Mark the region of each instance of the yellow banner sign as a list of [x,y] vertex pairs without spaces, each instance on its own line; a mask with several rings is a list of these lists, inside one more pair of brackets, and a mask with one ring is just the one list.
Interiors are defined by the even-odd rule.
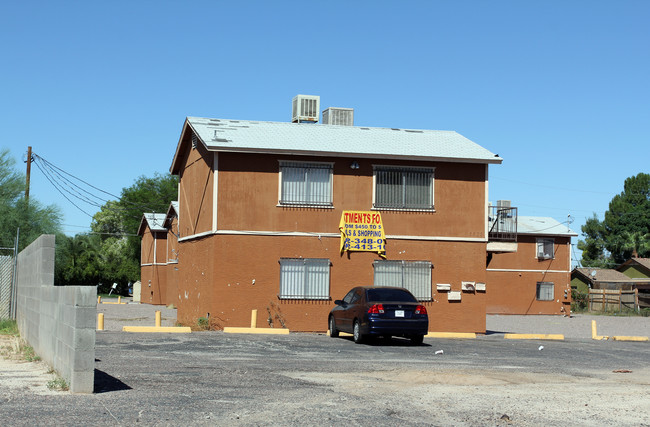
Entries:
[[341,234],[341,239],[340,250],[342,254],[345,251],[364,251],[377,252],[380,256],[385,257],[385,236],[380,212],[364,211],[343,211],[341,218],[339,227]]

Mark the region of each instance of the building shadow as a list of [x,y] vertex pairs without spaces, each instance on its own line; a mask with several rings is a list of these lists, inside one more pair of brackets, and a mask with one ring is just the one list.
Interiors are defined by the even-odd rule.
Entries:
[[486,330],[485,334],[486,336],[498,334],[504,335],[502,334],[512,333],[508,331],[500,331]]
[[120,380],[100,370],[96,369],[94,371],[94,393],[103,393],[117,391],[128,390],[132,389],[132,388]]

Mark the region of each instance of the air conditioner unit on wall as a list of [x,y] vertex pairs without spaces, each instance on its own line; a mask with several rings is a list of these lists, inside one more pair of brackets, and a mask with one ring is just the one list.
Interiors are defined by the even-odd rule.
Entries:
[[461,299],[461,292],[459,291],[450,291],[452,292],[448,292],[448,301],[460,301]]
[[464,280],[461,284],[461,289],[464,291],[470,291],[470,292],[475,290],[475,282],[465,281]]
[[449,284],[444,284],[438,283],[437,286],[437,290],[440,291],[450,291],[451,289],[451,285]]
[[294,96],[292,103],[292,122],[295,123],[306,122],[315,123],[319,121],[320,101],[320,97],[312,95],[299,95]]

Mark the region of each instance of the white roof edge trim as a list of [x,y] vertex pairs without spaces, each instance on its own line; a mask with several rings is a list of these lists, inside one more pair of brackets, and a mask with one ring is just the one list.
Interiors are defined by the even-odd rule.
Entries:
[[451,157],[408,156],[392,155],[374,155],[343,152],[313,151],[305,151],[272,149],[266,150],[258,148],[254,149],[218,147],[212,147],[206,146],[207,150],[213,152],[230,152],[239,153],[262,154],[300,155],[305,156],[316,156],[343,157],[348,158],[353,157],[369,159],[390,159],[401,160],[424,161],[456,162],[461,163],[498,164],[502,163],[503,159],[499,157],[492,160]]
[[173,168],[177,161],[182,140],[183,140],[186,134],[188,126],[196,136],[197,138],[207,150],[212,151],[206,144],[192,125],[190,121],[190,117],[186,117],[179,139],[177,143],[175,153],[168,172],[172,173]]
[[539,232],[531,231],[517,231],[517,234],[524,235],[548,236],[570,236],[577,237],[580,235],[577,233],[572,231],[568,232],[549,232],[545,230],[543,230]]

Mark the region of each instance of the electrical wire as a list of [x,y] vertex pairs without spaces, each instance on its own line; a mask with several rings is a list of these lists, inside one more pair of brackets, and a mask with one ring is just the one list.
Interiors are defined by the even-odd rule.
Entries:
[[[118,196],[107,191],[103,190],[68,172],[55,165],[32,151],[32,161],[55,189],[76,208],[88,216],[92,218],[94,217],[78,204],[84,203],[93,207],[98,208],[103,211],[109,211],[128,216],[133,219],[142,218],[143,213],[148,213],[154,210],[149,207],[133,202],[127,200],[123,200]],[[111,206],[110,201],[104,194],[134,207],[116,206]],[[147,216],[146,219],[155,225],[162,226],[157,219]],[[135,235],[122,232],[118,235]],[[103,193],[99,196],[96,192]],[[96,191],[91,192],[88,188]]]

